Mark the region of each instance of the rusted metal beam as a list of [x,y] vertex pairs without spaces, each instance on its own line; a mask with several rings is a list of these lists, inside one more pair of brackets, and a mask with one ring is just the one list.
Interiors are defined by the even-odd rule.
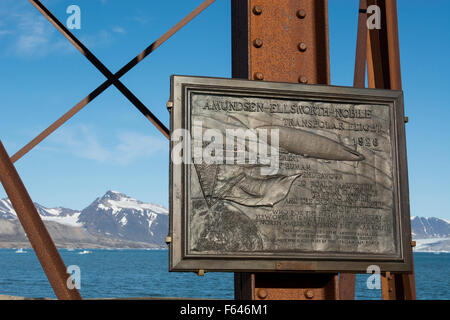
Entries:
[[258,273],[254,275],[254,293],[253,300],[332,300],[338,298],[338,282],[336,275],[325,274],[283,273],[268,273],[260,274]]
[[[248,0],[246,1],[232,1],[233,10],[232,14],[233,62],[233,77],[247,78],[257,80],[326,84],[330,84],[329,63],[328,19],[327,0],[288,0],[283,2],[266,0],[255,1]],[[241,61],[249,61],[248,67]]]
[[[111,80],[107,80],[99,86],[62,116],[12,156],[10,160],[14,163],[22,157],[67,121],[109,87],[114,82]],[[130,61],[117,72],[114,75],[116,79],[119,79],[160,46],[199,14],[212,4],[216,0],[206,0],[179,22]]]
[[[369,30],[368,45],[368,79],[369,87],[374,88],[380,88],[398,90],[402,90],[399,44],[398,28],[397,7],[396,0],[368,0],[368,5],[376,5],[380,8],[381,18],[381,29],[377,29]],[[416,299],[414,270],[412,273],[404,274],[396,274],[387,272],[382,275],[382,295],[383,299],[412,300]],[[402,207],[409,208],[409,199]],[[406,193],[409,194],[408,187],[406,183]],[[411,245],[406,250],[412,250]],[[407,146],[402,146],[405,150]]]
[[[360,0],[359,7],[356,52],[355,59],[354,82],[354,87],[364,88],[365,84],[367,53],[367,28],[366,24],[367,18],[367,0]],[[341,300],[353,300],[355,297],[355,293],[356,275],[351,273],[341,273],[339,276],[339,296]]]
[[396,289],[394,276],[389,272],[385,272],[381,274],[382,295],[382,299],[385,300],[395,300],[396,298]]
[[[232,0],[232,73],[234,78],[246,78],[256,80],[317,84],[330,84],[330,79],[327,0],[286,0],[282,1],[268,0]],[[337,299],[339,295],[337,274],[306,274],[280,273],[235,273],[235,299]]]
[[339,276],[339,299],[342,300],[354,300],[355,296],[356,274],[352,273],[340,273]]
[[366,68],[367,54],[367,24],[366,26],[367,18],[367,0],[360,0],[359,7],[358,23],[357,32],[357,42],[355,58],[354,84],[353,82],[354,87],[364,88],[365,86],[366,73],[365,72]]
[[65,300],[80,300],[81,296],[76,288],[69,289],[67,284],[70,277],[62,259],[34,205],[27,191],[7,153],[3,145],[0,140],[0,180],[3,185],[6,192],[31,244],[58,299]]
[[388,46],[387,35],[385,1],[375,0],[368,0],[368,6],[373,5],[379,6],[381,10],[381,29],[376,29],[368,30],[369,35],[368,38],[368,82],[370,88],[378,88],[391,89],[390,78],[391,71],[389,65]]

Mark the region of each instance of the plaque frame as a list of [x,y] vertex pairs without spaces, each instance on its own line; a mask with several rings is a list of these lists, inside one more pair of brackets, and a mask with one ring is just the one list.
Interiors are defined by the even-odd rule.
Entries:
[[[197,254],[193,255],[188,253],[188,226],[187,228],[189,190],[185,181],[189,181],[189,164],[174,164],[169,157],[170,168],[169,201],[169,235],[171,239],[169,245],[169,271],[196,271],[201,270],[212,272],[273,272],[277,271],[290,272],[353,272],[366,273],[369,266],[374,265],[378,266],[381,272],[396,272],[407,273],[412,271],[411,229],[410,220],[409,195],[403,96],[403,92],[396,90],[374,89],[321,85],[312,85],[206,77],[174,75],[171,78],[171,101],[173,105],[170,109],[170,131],[180,128],[186,128],[190,114],[188,96],[193,92],[205,92],[219,94],[247,94],[260,97],[299,99],[303,98],[319,100],[325,102],[380,104],[387,105],[391,108],[391,137],[393,168],[393,179],[395,219],[395,239],[399,255],[364,254],[358,253],[352,254],[334,253],[300,252],[294,255],[285,255],[268,251],[263,255]],[[174,146],[171,139],[170,144],[170,154]]]

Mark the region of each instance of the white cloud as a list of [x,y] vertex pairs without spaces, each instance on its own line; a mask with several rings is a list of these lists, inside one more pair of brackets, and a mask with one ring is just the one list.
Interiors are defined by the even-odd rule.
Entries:
[[145,25],[149,23],[150,19],[148,15],[144,11],[140,10],[137,10],[139,11],[128,19],[135,21],[141,25]]
[[11,34],[14,32],[10,30],[0,30],[0,36]]
[[112,29],[113,32],[121,34],[125,34],[126,33],[125,29],[119,26],[114,26]]
[[68,152],[78,157],[93,160],[100,162],[106,162],[110,157],[110,151],[101,145],[97,136],[93,128],[85,125],[79,125],[77,126],[70,126],[61,128],[49,138],[50,150],[61,152]]
[[115,161],[120,164],[129,164],[135,160],[143,158],[147,158],[154,154],[158,152],[162,152],[168,149],[168,144],[167,140],[148,135],[144,135],[134,132],[124,132],[118,135],[119,143],[115,148],[115,154],[116,158]]
[[3,47],[4,53],[27,57],[45,56],[51,53],[71,52],[73,49],[70,43],[66,40],[57,36],[57,30],[35,9],[31,5],[23,6],[16,6],[12,3],[9,3],[9,11],[0,10],[0,19],[3,25],[9,28],[0,30],[0,36],[3,36]]
[[129,131],[119,133],[112,137],[102,140],[97,132],[93,127],[84,125],[76,125],[61,128],[48,138],[48,144],[41,150],[57,153],[69,153],[76,157],[91,160],[102,163],[109,163],[115,165],[123,166],[128,165],[142,159],[149,158],[157,153],[168,151],[168,145],[167,141],[161,138]]
[[104,47],[112,43],[113,39],[111,32],[102,29],[95,33],[87,35],[80,35],[79,39],[87,48],[91,49],[97,47]]
[[[48,56],[49,55],[72,53],[76,51],[73,45],[65,38],[60,34],[58,30],[31,5],[26,1],[20,1],[0,0],[0,37],[2,40],[2,46],[0,46],[0,53],[28,58]],[[101,29],[88,34],[86,30],[72,30],[81,41],[90,49],[107,46],[113,42],[113,36],[117,34],[125,34],[126,30],[119,26],[115,26],[112,30]],[[66,20],[59,20],[65,24]]]

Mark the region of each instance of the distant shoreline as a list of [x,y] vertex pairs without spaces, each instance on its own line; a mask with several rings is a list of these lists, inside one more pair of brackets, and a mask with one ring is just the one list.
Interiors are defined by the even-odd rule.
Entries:
[[[142,250],[149,249],[167,249],[167,246],[161,246],[149,244],[138,244],[135,246],[120,246],[118,247],[104,246],[92,244],[82,244],[84,243],[78,244],[62,244],[56,243],[56,247],[59,249],[144,249]],[[9,243],[0,242],[0,249],[17,249],[21,248],[26,249],[32,249],[30,243],[20,242],[7,242]]]

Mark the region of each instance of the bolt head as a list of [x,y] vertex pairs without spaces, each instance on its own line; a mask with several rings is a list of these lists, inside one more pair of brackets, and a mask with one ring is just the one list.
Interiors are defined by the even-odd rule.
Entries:
[[298,44],[298,47],[299,51],[303,52],[307,50],[307,45],[303,42],[302,42]]
[[304,292],[306,298],[308,299],[312,299],[314,297],[314,293],[313,290],[306,290],[305,293]]
[[255,5],[253,8],[252,12],[256,15],[260,15],[262,12],[262,7],[258,5]]
[[308,82],[308,78],[305,76],[300,76],[298,80],[299,82],[303,84],[307,84]]
[[301,9],[297,11],[296,14],[299,19],[304,19],[306,16],[306,11],[302,9]]
[[260,72],[256,72],[254,75],[254,79],[257,80],[262,80],[264,79],[264,75]]
[[267,291],[264,289],[259,289],[257,294],[260,299],[266,299],[268,295]]
[[258,48],[262,47],[263,43],[264,42],[260,39],[258,38],[253,41],[253,45],[257,48]]

